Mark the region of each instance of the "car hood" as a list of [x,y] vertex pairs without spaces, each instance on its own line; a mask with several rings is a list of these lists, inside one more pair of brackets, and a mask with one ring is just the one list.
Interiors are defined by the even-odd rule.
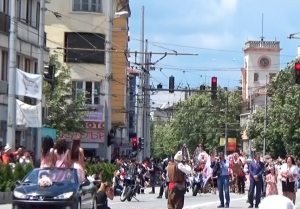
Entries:
[[56,182],[58,183],[53,183],[53,185],[49,187],[40,187],[39,185],[35,184],[23,184],[15,188],[15,192],[16,191],[20,192],[29,196],[39,196],[54,197],[67,192],[75,192],[77,191],[79,186],[76,184],[70,183]]

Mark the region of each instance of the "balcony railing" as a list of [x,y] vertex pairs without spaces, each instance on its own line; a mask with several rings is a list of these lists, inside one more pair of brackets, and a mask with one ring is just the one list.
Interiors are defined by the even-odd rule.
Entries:
[[0,32],[7,34],[9,33],[10,23],[10,16],[2,12],[0,12]]

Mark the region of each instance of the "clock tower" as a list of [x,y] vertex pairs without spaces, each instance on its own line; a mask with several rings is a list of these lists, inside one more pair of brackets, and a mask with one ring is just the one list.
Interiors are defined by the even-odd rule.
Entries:
[[243,50],[244,52],[244,67],[241,69],[242,73],[242,83],[243,99],[246,100],[248,99],[250,94],[258,88],[266,85],[266,81],[268,84],[272,78],[279,72],[280,68],[280,42],[276,41],[264,41],[263,39],[260,41],[247,41]]

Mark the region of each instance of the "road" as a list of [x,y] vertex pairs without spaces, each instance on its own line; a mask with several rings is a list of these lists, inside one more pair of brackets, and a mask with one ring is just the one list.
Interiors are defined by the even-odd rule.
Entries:
[[[143,195],[138,195],[139,202],[133,199],[131,202],[121,202],[119,196],[116,196],[113,201],[109,201],[109,206],[113,209],[165,209],[167,205],[167,201],[165,198],[161,199],[157,199],[157,194],[149,194],[150,189],[147,189]],[[190,192],[185,195],[185,205],[184,209],[209,209],[216,208],[220,203],[217,195],[213,194],[203,194],[199,196],[193,197]],[[250,205],[246,201],[247,197],[244,195],[235,194],[231,193],[230,196],[231,200],[230,204],[230,208],[241,209],[245,209]],[[297,209],[300,209],[300,189],[297,195],[297,199],[296,203]],[[0,209],[11,209],[11,204],[5,205],[0,205]],[[83,204],[83,208],[88,209],[92,208],[90,204]],[[279,186],[279,192],[281,189]],[[158,187],[157,190],[158,193]]]

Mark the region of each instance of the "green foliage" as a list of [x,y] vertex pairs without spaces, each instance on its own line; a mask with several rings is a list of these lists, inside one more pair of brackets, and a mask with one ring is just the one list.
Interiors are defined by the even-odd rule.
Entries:
[[114,164],[106,163],[102,163],[100,164],[88,164],[84,167],[86,167],[87,173],[88,175],[92,175],[94,174],[101,169],[103,170],[102,180],[105,181],[111,182],[114,175],[114,173],[118,168],[118,166]]
[[24,168],[21,164],[16,164],[16,165],[13,172],[9,164],[6,165],[0,164],[0,192],[8,192],[13,191],[16,185],[15,183],[17,180],[21,180],[33,169],[33,165],[28,165]]
[[50,58],[49,65],[56,65],[56,78],[55,87],[53,91],[51,86],[48,82],[44,82],[44,91],[46,99],[46,105],[49,109],[49,114],[48,121],[45,125],[58,130],[58,131],[83,133],[85,129],[85,124],[83,119],[86,114],[87,108],[85,102],[86,98],[84,93],[78,94],[76,100],[72,97],[72,87],[71,72],[70,68],[60,63],[57,55],[51,55]]
[[295,61],[300,61],[299,59],[292,62],[283,70],[279,72],[269,85],[267,93],[273,103],[268,105],[267,127],[265,134],[263,130],[264,116],[263,110],[259,110],[254,116],[252,121],[248,129],[248,135],[250,139],[254,139],[254,145],[257,150],[262,150],[263,138],[266,137],[266,153],[275,157],[280,156],[284,156],[286,153],[292,155],[300,157],[300,119],[299,115],[300,111],[300,85],[295,84],[294,65]]
[[[218,93],[218,101],[212,101],[211,99],[210,92],[196,94],[190,97],[188,100],[181,102],[174,107],[174,114],[170,123],[155,124],[151,139],[152,143],[151,142],[152,155],[155,157],[166,157],[174,154],[174,153],[182,143],[186,143],[190,151],[193,152],[196,147],[200,142],[204,144],[206,150],[211,150],[219,147],[220,138],[224,137],[225,129],[225,124],[227,121],[228,127],[228,138],[236,138],[239,146],[240,137],[239,106],[241,100],[241,96],[240,92],[225,92],[223,89],[219,88]],[[228,106],[226,105],[228,97]],[[226,107],[228,107],[226,115]]]

